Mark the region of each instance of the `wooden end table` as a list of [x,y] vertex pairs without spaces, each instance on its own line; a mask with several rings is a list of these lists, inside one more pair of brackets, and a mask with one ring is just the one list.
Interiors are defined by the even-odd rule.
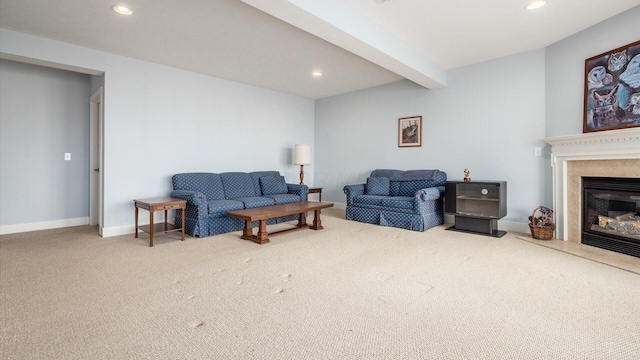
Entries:
[[322,202],[322,188],[320,187],[310,187],[308,188],[307,201],[310,194],[318,194],[319,198],[318,197],[318,202]]
[[[153,247],[153,239],[154,233],[163,233],[181,231],[182,233],[182,241],[185,241],[185,220],[186,200],[168,197],[161,197],[159,198],[153,198],[137,200],[134,200],[135,210],[135,238],[138,238],[138,230],[139,230],[149,233],[150,237],[150,247]],[[180,227],[166,222],[167,218],[167,211],[173,209],[182,209],[182,226]],[[149,225],[138,225],[139,208],[149,211],[150,220]],[[154,212],[164,210],[165,220],[163,223],[154,224]]]

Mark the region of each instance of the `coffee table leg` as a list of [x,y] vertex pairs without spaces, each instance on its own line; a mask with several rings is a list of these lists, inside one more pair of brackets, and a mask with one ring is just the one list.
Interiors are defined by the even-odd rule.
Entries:
[[257,242],[260,244],[264,244],[269,242],[268,235],[266,228],[266,220],[260,220],[259,223],[259,228],[257,236]]
[[253,240],[253,233],[252,224],[250,220],[245,220],[245,226],[243,230],[243,234],[242,238],[248,240]]
[[307,212],[303,212],[299,214],[299,217],[297,227],[302,227],[307,226],[306,213]]
[[319,230],[323,229],[320,216],[321,210],[315,210],[314,213],[314,219],[313,224],[310,228],[314,230]]

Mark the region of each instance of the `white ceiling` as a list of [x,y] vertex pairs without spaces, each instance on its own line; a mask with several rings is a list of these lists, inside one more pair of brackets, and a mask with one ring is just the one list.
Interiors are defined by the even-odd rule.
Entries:
[[[392,82],[406,78],[428,88],[446,86],[446,70],[544,47],[640,4],[640,0],[548,0],[548,6],[535,11],[524,11],[527,0],[389,0],[381,4],[375,0],[134,0],[0,0],[0,27],[36,35],[126,56],[301,96],[317,99]],[[130,16],[118,15],[109,8],[115,3],[129,5],[135,13]],[[323,70],[323,78],[317,79],[310,75],[313,69]]]

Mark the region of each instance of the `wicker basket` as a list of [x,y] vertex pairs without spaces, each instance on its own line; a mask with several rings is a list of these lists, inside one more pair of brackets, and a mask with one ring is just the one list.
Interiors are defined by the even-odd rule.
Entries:
[[[552,210],[543,206],[538,206],[533,212],[529,219],[530,220],[529,227],[533,238],[541,240],[552,240],[555,229],[555,224],[554,224],[551,216],[553,212]],[[540,216],[536,216],[538,211],[543,215]]]

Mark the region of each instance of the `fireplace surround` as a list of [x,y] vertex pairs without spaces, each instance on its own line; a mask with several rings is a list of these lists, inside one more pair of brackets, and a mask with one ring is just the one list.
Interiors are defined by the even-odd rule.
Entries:
[[551,146],[551,157],[553,201],[553,207],[556,217],[556,231],[555,238],[572,242],[580,243],[582,230],[581,216],[582,210],[582,177],[611,177],[640,179],[640,129],[632,128],[558,137],[548,138],[541,140]]

